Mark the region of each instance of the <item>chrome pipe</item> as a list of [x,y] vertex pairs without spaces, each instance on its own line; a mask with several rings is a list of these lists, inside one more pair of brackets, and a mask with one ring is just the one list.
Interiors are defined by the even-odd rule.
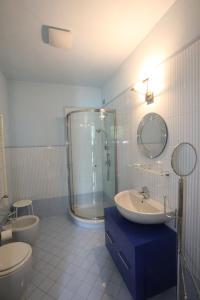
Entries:
[[183,213],[183,177],[180,177],[179,180],[178,200],[178,204],[177,223],[177,300],[182,300],[183,280],[182,276],[184,276],[184,274],[182,272],[182,266],[181,259],[183,245],[182,244],[183,235],[182,237]]

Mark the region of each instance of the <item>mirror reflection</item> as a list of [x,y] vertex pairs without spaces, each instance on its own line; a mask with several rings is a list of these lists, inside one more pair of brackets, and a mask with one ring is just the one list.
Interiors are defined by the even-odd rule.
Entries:
[[163,118],[159,115],[155,113],[150,113],[144,116],[144,117],[141,121],[138,128],[137,133],[137,139],[138,145],[141,151],[146,157],[150,158],[154,158],[158,156],[163,152],[167,142],[168,137],[168,133],[167,126]]
[[189,143],[181,143],[175,148],[172,155],[172,159],[171,161],[172,167],[175,173],[180,176],[186,176],[192,173],[195,168],[197,160],[197,154],[195,149],[194,146]]

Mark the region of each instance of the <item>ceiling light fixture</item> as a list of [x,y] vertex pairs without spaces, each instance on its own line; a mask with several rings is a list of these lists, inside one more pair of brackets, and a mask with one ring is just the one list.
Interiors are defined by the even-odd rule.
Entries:
[[59,48],[63,48],[68,49],[72,47],[72,32],[69,30],[51,26],[43,25],[41,30],[43,42],[48,44],[54,47]]

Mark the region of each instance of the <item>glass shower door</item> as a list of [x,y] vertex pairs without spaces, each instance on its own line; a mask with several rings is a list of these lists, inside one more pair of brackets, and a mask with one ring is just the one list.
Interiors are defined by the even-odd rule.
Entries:
[[115,154],[114,131],[114,114],[108,115],[112,113],[102,113],[102,110],[95,109],[97,110],[75,111],[69,113],[67,118],[68,136],[68,157],[69,175],[70,207],[72,212],[79,217],[87,219],[100,219],[104,217],[104,207],[111,205],[111,201],[112,197],[115,192]]

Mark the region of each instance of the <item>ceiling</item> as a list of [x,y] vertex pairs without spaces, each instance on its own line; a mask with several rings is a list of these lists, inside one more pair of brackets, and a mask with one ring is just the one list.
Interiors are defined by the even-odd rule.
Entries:
[[[51,82],[81,85],[100,86],[115,72],[120,65],[142,40],[175,1],[176,0],[0,0],[0,70],[10,79]],[[54,48],[42,42],[41,37],[41,25],[49,25],[69,29],[73,31],[73,45],[71,49],[64,49]]]

